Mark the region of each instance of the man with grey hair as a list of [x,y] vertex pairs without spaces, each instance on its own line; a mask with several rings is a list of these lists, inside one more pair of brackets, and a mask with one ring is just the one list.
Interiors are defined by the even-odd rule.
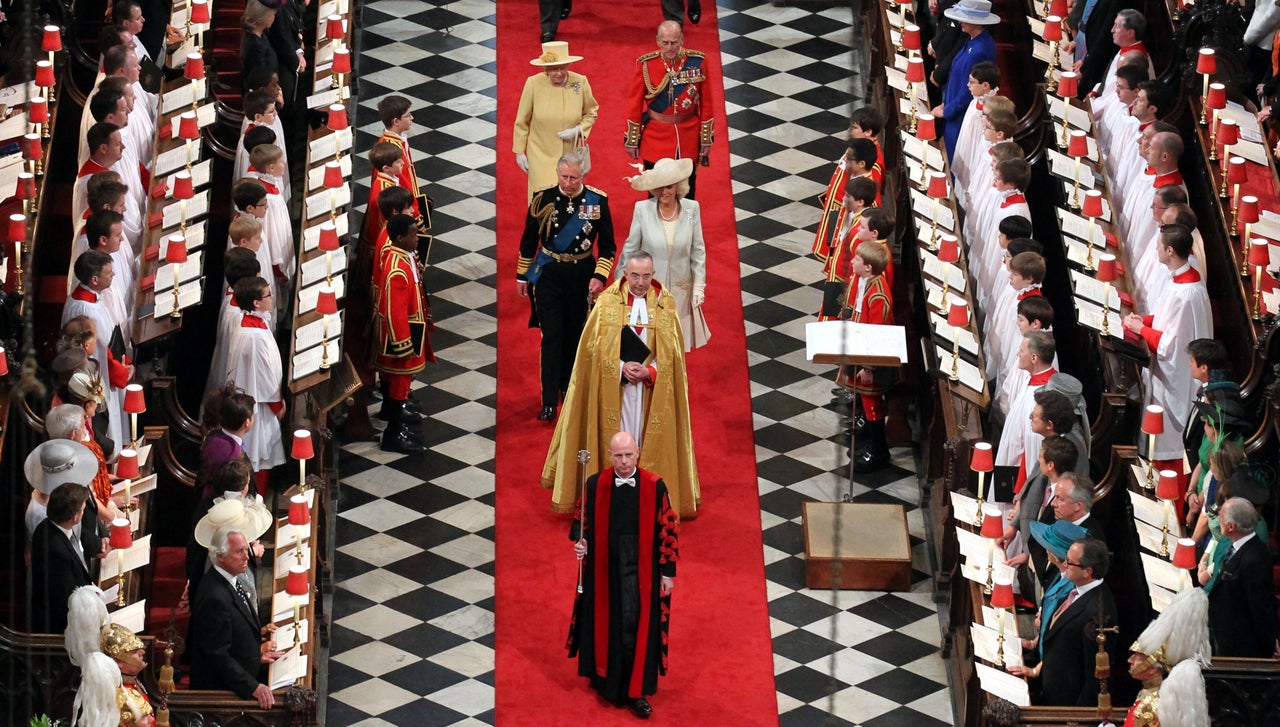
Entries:
[[540,374],[541,405],[537,420],[554,421],[561,394],[567,391],[579,340],[591,301],[604,290],[610,279],[616,251],[613,226],[607,196],[603,191],[584,185],[584,160],[578,152],[568,152],[557,163],[558,186],[535,192],[530,203],[521,242],[516,272],[517,293],[531,299],[532,313],[529,326],[541,328]]
[[190,635],[191,661],[191,688],[197,689],[231,690],[243,699],[255,699],[263,710],[274,705],[274,696],[269,686],[261,682],[266,666],[280,657],[273,641],[264,640],[264,632],[256,608],[237,578],[249,565],[249,544],[244,534],[233,527],[223,526],[213,533],[209,548],[214,564],[202,580],[193,599]]
[[1270,554],[1267,545],[1255,535],[1259,516],[1253,505],[1244,498],[1232,497],[1223,504],[1219,513],[1219,523],[1224,538],[1218,541],[1215,548],[1228,548],[1209,593],[1209,622],[1215,656],[1270,658],[1276,653],[1277,620],[1273,573]]
[[1064,520],[1085,528],[1093,538],[1105,541],[1104,532],[1099,521],[1092,518],[1091,510],[1095,500],[1092,481],[1088,476],[1072,472],[1062,472],[1060,476],[1051,502],[1056,520]]

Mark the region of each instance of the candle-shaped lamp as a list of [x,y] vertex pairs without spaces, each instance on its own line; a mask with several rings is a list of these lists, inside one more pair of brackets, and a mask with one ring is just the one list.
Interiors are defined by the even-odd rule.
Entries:
[[180,281],[181,283],[180,270],[181,264],[187,261],[187,248],[185,239],[182,234],[175,234],[167,237],[165,252],[165,261],[171,264],[173,272],[173,309],[170,313],[170,319],[179,319],[182,315],[179,297]]
[[1056,73],[1060,71],[1060,43],[1063,36],[1062,17],[1051,15],[1046,17],[1043,32],[1043,39],[1051,44],[1051,61],[1046,68],[1046,81],[1048,92],[1055,93],[1057,86],[1057,78]]
[[978,518],[974,525],[979,527],[982,523],[981,518],[981,509],[985,502],[984,495],[985,478],[987,474],[993,471],[994,465],[993,448],[989,442],[979,441],[974,444],[971,455],[970,469],[978,475],[977,497],[978,511]]
[[1148,436],[1148,456],[1146,489],[1151,490],[1155,489],[1154,455],[1157,436],[1164,432],[1164,407],[1157,405],[1150,405],[1145,408],[1141,427],[1141,431]]
[[[1217,143],[1223,146],[1221,165],[1222,182],[1219,192],[1219,198],[1228,198],[1228,174],[1231,158],[1231,147],[1239,141],[1239,124],[1233,119],[1221,118],[1217,126]],[[1211,148],[1211,159],[1212,152],[1216,152],[1216,145]]]
[[903,49],[907,51],[909,57],[916,57],[921,50],[921,33],[918,25],[909,24],[904,27],[902,38],[902,43]]
[[0,378],[7,376],[9,372],[9,367],[8,356],[3,346],[0,346]]
[[982,506],[980,510],[982,514],[982,523],[979,534],[988,541],[988,548],[987,578],[984,587],[984,594],[991,595],[993,590],[994,551],[996,541],[1003,537],[1004,525],[1004,520],[1000,509],[994,505],[987,504]]
[[125,390],[124,412],[130,414],[131,430],[130,442],[132,447],[136,449],[139,443],[137,428],[137,415],[146,411],[145,393],[141,384],[128,384]]
[[993,579],[993,586],[991,598],[991,607],[997,610],[998,627],[996,664],[999,668],[1004,666],[1004,619],[1006,610],[1012,611],[1014,607],[1014,597],[1012,589],[1012,580],[1002,577]]
[[1212,113],[1209,118],[1211,159],[1215,159],[1217,123],[1218,111],[1226,107],[1226,94],[1225,85],[1221,83],[1213,83],[1209,85],[1205,99],[1205,105]]
[[343,85],[343,79],[344,75],[351,72],[351,59],[349,48],[340,47],[335,49],[331,68],[333,75],[334,73],[331,88],[338,89]]
[[1190,586],[1189,570],[1198,566],[1195,550],[1195,541],[1190,538],[1177,539],[1172,558],[1172,564],[1181,571],[1179,591],[1184,590]]
[[1173,509],[1172,502],[1183,495],[1179,490],[1177,473],[1173,470],[1164,469],[1160,471],[1156,491],[1156,498],[1163,502],[1164,518],[1162,529],[1162,540],[1159,554],[1163,557],[1169,556],[1168,542],[1170,514]]
[[1260,321],[1262,312],[1261,307],[1262,286],[1264,270],[1270,261],[1269,246],[1269,241],[1262,238],[1253,238],[1250,242],[1248,258],[1248,263],[1253,269],[1254,275],[1253,279],[1254,299],[1253,320]]
[[308,496],[302,492],[294,495],[290,498],[288,516],[289,524],[293,526],[298,534],[296,554],[297,564],[302,565],[304,561],[303,543],[309,536],[309,528],[311,521],[311,515]]
[[929,142],[937,138],[936,122],[931,113],[923,112],[917,110],[913,115],[914,132],[917,139],[924,142],[921,146],[921,167],[920,186],[927,186],[929,167],[928,160],[930,149]]
[[[63,49],[61,33],[61,27],[54,25],[45,25],[43,28],[41,46],[43,51],[48,53],[47,61],[40,61],[48,63],[51,71],[55,62],[55,54]],[[48,97],[50,102],[54,102],[54,83],[48,83]],[[10,22],[17,19],[13,17]]]
[[947,198],[949,193],[946,174],[942,172],[931,172],[926,194],[932,199],[932,222],[928,246],[931,251],[937,251],[937,231],[940,200]]
[[947,321],[952,330],[953,348],[953,356],[950,377],[950,381],[958,381],[959,341],[960,331],[968,327],[969,319],[969,311],[967,302],[963,300],[953,300],[948,311]]
[[959,260],[959,240],[954,234],[943,234],[940,238],[938,249],[939,260],[943,263],[943,276],[942,280],[943,294],[940,309],[950,312],[949,297],[949,271]]
[[1069,138],[1068,155],[1075,159],[1071,205],[1075,209],[1080,209],[1079,191],[1080,185],[1079,179],[1082,160],[1088,157],[1089,152],[1088,145],[1088,137],[1085,131],[1078,130],[1071,130]]
[[1247,160],[1238,156],[1230,159],[1226,173],[1226,184],[1230,185],[1232,190],[1231,197],[1231,208],[1232,216],[1230,229],[1234,231],[1237,227],[1241,185],[1247,182],[1248,177]]
[[132,481],[138,477],[140,473],[136,449],[126,448],[121,450],[117,456],[115,472],[116,477],[124,481],[124,505],[122,509],[127,512],[133,508],[131,489]]
[[309,592],[309,570],[305,565],[296,564],[290,567],[286,581],[286,593],[293,598],[293,610],[294,644],[301,643],[300,627],[301,603]]
[[1094,254],[1093,256],[1096,220],[1103,215],[1103,205],[1102,192],[1098,190],[1088,190],[1085,194],[1081,210],[1082,215],[1088,219],[1088,231],[1086,268],[1091,271],[1095,269]]
[[197,114],[191,110],[180,115],[179,120],[179,137],[184,140],[186,151],[186,170],[189,174],[192,170],[193,158],[193,142],[200,137],[200,130]]
[[[347,114],[347,110],[344,104],[338,103],[329,106],[327,112],[327,128],[338,134],[349,128],[349,119]],[[335,149],[335,160],[340,161],[341,156],[340,151],[341,145],[337,137],[334,139]]]
[[119,574],[118,583],[117,606],[122,608],[126,603],[126,588],[125,551],[133,545],[131,522],[128,518],[116,518],[111,521],[109,541],[110,546],[117,554],[117,561]]
[[330,217],[331,221],[336,223],[337,213],[336,191],[344,186],[345,182],[340,163],[336,161],[329,161],[324,165],[323,185],[328,191],[329,199],[331,208]]
[[1241,236],[1242,242],[1241,256],[1242,262],[1240,273],[1242,277],[1247,277],[1249,273],[1248,266],[1248,241],[1251,237],[1251,225],[1259,221],[1260,215],[1259,200],[1255,195],[1246,195],[1241,198],[1237,213],[1238,226],[1232,231]]
[[191,87],[192,99],[191,110],[194,112],[197,108],[200,98],[198,91],[199,87],[199,81],[205,77],[205,71],[203,57],[201,53],[197,52],[191,52],[186,58],[184,64],[184,77],[191,82]]
[[211,22],[211,15],[208,0],[192,0],[190,11],[190,15],[189,24],[194,24],[197,26],[196,49],[202,53],[204,48],[203,41],[203,29]]
[[23,290],[23,262],[27,232],[27,215],[20,213],[13,213],[8,217],[7,232],[7,240],[13,244],[14,250],[14,272],[17,278],[16,291],[21,294]]
[[340,248],[340,241],[337,232],[335,222],[331,220],[321,224],[318,242],[318,249],[325,253],[326,259],[326,282],[332,285],[332,254]]
[[[908,94],[911,107],[916,108],[918,93],[918,84],[924,83],[926,79],[924,63],[922,58],[914,57],[908,59],[906,74],[906,80],[908,84]],[[916,114],[912,113],[910,133],[915,133],[917,123]]]
[[318,293],[316,309],[318,313],[322,315],[322,349],[321,370],[327,370],[330,364],[328,355],[327,342],[329,335],[329,325],[330,317],[338,313],[337,302],[335,290],[329,285],[322,285]]
[[1117,277],[1117,260],[1115,255],[1103,252],[1100,256],[1095,278],[1103,283],[1102,320],[1102,334],[1105,338],[1110,335],[1109,328],[1109,295],[1111,284]]
[[187,224],[187,201],[194,197],[193,179],[189,171],[181,171],[174,175],[173,185],[171,193],[174,199],[179,200],[180,216],[180,232],[185,235]]
[[1202,105],[1202,112],[1199,121],[1200,125],[1206,125],[1207,121],[1206,113],[1208,105],[1207,100],[1210,82],[1209,76],[1216,72],[1216,57],[1215,50],[1211,48],[1200,48],[1197,60],[1196,73],[1203,76]]
[[308,430],[296,429],[293,434],[291,449],[291,456],[299,462],[299,491],[306,492],[306,460],[314,457],[314,449],[311,434]]
[[39,176],[43,174],[43,147],[41,134],[35,133],[28,133],[23,136],[21,144],[24,160],[29,163],[29,169],[34,175]]

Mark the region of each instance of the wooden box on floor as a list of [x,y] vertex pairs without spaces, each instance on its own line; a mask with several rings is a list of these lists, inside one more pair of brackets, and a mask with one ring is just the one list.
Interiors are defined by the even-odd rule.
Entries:
[[[816,589],[832,588],[866,590],[909,591],[911,584],[911,552],[904,508],[900,505],[851,503],[831,503],[811,501],[803,504],[802,518],[805,543],[806,587]],[[835,538],[837,518],[840,532],[839,554],[837,558]]]

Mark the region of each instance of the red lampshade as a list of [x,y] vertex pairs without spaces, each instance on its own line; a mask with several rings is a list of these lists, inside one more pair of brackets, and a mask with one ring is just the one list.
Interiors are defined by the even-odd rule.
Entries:
[[1217,141],[1224,146],[1229,146],[1238,143],[1239,139],[1239,127],[1237,122],[1232,119],[1221,119],[1219,123],[1217,134]]
[[1096,275],[1096,279],[1101,282],[1115,282],[1117,275],[1117,269],[1116,256],[1109,253],[1104,253],[1100,255],[1097,267]]
[[336,228],[332,222],[326,222],[320,225],[320,232],[318,246],[321,251],[330,252],[335,251],[339,249],[339,237],[336,231]]
[[28,103],[27,110],[28,122],[36,124],[43,124],[49,121],[48,107],[46,99],[42,96],[38,96],[30,99]]
[[0,346],[0,376],[6,376],[9,372],[8,359],[3,346]]
[[1160,470],[1156,490],[1156,498],[1164,500],[1175,500],[1181,496],[1178,486],[1178,480],[1177,473],[1173,470]]
[[994,539],[1002,538],[1004,529],[1003,524],[1003,518],[1000,509],[992,505],[984,505],[982,509],[982,522],[980,531],[980,535],[985,538]]
[[1096,218],[1103,216],[1103,207],[1102,192],[1098,190],[1087,190],[1082,205],[1082,213],[1085,217]]
[[1046,42],[1062,41],[1062,17],[1053,15],[1049,15],[1045,20],[1043,37]]
[[55,85],[55,74],[52,64],[46,60],[36,62],[35,84],[40,87],[51,87]]
[[337,313],[337,303],[336,292],[330,287],[324,285],[318,293],[316,308],[317,312],[323,315],[333,315]]
[[962,328],[967,327],[969,320],[969,309],[966,301],[960,300],[952,300],[947,318],[948,324],[954,328]]
[[326,37],[331,40],[341,39],[345,37],[345,30],[343,20],[341,15],[331,15],[326,18]]
[[1088,145],[1088,137],[1085,131],[1079,130],[1071,130],[1069,139],[1068,154],[1073,157],[1080,158],[1087,157],[1089,152]]
[[206,24],[210,22],[210,9],[207,0],[192,0],[190,9],[191,13],[191,22],[194,24]]
[[303,494],[296,494],[290,498],[288,516],[290,524],[296,526],[303,526],[308,525],[311,521],[311,514],[307,496]]
[[351,58],[349,49],[345,48],[339,48],[334,51],[332,66],[332,72],[337,73],[345,74],[351,72]]
[[54,52],[62,50],[61,27],[54,25],[47,25],[43,27],[42,42],[41,47],[44,52]]
[[919,57],[908,59],[908,64],[906,72],[906,81],[909,83],[923,83],[925,80],[925,69],[923,60]]
[[956,263],[959,259],[959,243],[958,238],[954,235],[947,234],[940,236],[939,251],[939,258],[942,262],[951,263]]
[[994,470],[993,450],[992,445],[988,442],[980,442],[974,444],[971,456],[970,469],[976,472],[990,472]]
[[165,255],[164,260],[169,263],[182,263],[188,261],[186,240],[181,234],[175,234],[168,237],[166,241]]
[[130,384],[126,386],[124,406],[124,412],[134,414],[146,412],[145,394],[142,386],[138,384]]
[[191,52],[186,58],[184,65],[184,77],[189,80],[195,80],[203,78],[205,74],[204,63],[202,54],[198,52]]
[[336,161],[328,161],[325,165],[323,181],[326,188],[333,189],[341,188],[344,184],[344,181],[340,163]]
[[1225,85],[1220,83],[1212,83],[1209,87],[1206,104],[1209,108],[1217,110],[1225,108],[1226,104],[1226,94]]
[[18,174],[15,195],[20,199],[25,200],[34,199],[36,195],[35,181],[32,173],[24,171]]
[[1241,157],[1237,156],[1231,158],[1228,167],[1228,182],[1231,184],[1242,184],[1246,182],[1248,178],[1248,171],[1246,167],[1247,160]]
[[1188,538],[1183,538],[1178,540],[1172,558],[1172,562],[1175,567],[1182,569],[1188,569],[1195,568],[1197,564],[1195,552],[1195,540]]
[[921,39],[919,26],[915,25],[906,25],[903,32],[902,39],[902,44],[904,49],[910,51],[917,51],[921,50]]
[[1156,435],[1164,433],[1164,410],[1162,406],[1156,405],[1150,405],[1145,408],[1141,429],[1142,432],[1149,435]]
[[917,113],[916,117],[917,121],[916,138],[922,141],[930,141],[936,139],[936,127],[935,118],[931,114],[923,113],[925,114]]
[[1266,267],[1269,263],[1269,259],[1268,240],[1261,238],[1251,238],[1247,261],[1249,265],[1255,267]]
[[314,458],[314,449],[311,434],[308,430],[299,429],[294,431],[293,436],[291,452],[292,458],[300,460]]
[[328,107],[328,120],[327,124],[328,128],[334,131],[340,131],[349,128],[349,124],[346,107],[342,104],[333,104]]
[[22,145],[23,147],[24,159],[30,161],[41,159],[43,155],[43,148],[40,134],[32,133],[24,135]]
[[1063,98],[1075,98],[1078,94],[1078,90],[1079,74],[1073,71],[1068,71],[1062,73],[1059,79],[1057,92],[1059,96]]
[[1238,207],[1238,222],[1242,231],[1244,225],[1254,223],[1259,220],[1259,210],[1258,197],[1251,195],[1241,197]]
[[181,171],[174,175],[172,195],[175,199],[185,200],[194,198],[194,191],[193,182],[191,174],[185,171]]
[[110,538],[109,542],[112,549],[122,550],[131,547],[133,543],[131,528],[131,521],[127,518],[117,518],[112,520],[110,530]]
[[1050,5],[1049,14],[1050,16],[1065,17],[1068,13],[1068,4],[1067,0],[1053,0]]
[[291,596],[303,596],[309,594],[308,571],[307,566],[301,565],[291,565],[287,578],[286,585],[286,593]]
[[947,198],[948,194],[946,174],[939,172],[931,172],[927,190],[928,196],[937,199]]
[[994,578],[991,600],[991,607],[998,609],[1010,609],[1014,607],[1014,597],[1012,589],[1012,580],[1005,578]]
[[186,140],[193,140],[200,137],[200,131],[197,117],[195,112],[189,111],[182,114],[179,118],[179,138]]
[[130,449],[124,449],[119,452],[117,457],[115,473],[118,479],[136,479],[139,475],[139,468],[136,450]]
[[10,214],[7,232],[9,241],[14,242],[25,241],[27,232],[27,215],[20,213]]
[[1196,73],[1201,74],[1212,74],[1216,72],[1216,54],[1214,49],[1210,48],[1200,48],[1197,62]]

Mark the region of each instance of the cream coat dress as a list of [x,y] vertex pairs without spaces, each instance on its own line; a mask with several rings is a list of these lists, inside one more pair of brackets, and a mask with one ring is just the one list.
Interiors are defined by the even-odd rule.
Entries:
[[513,133],[513,153],[526,155],[528,159],[528,202],[535,191],[557,185],[556,163],[563,154],[575,149],[575,140],[564,141],[558,137],[558,132],[576,126],[582,127],[582,136],[580,141],[584,143],[597,118],[598,106],[586,76],[569,71],[564,87],[554,87],[544,71],[527,78],[521,95]]
[[659,218],[656,198],[651,197],[635,205],[630,231],[617,267],[617,277],[622,277],[627,261],[639,251],[648,252],[654,259],[654,277],[674,298],[685,341],[685,352],[705,344],[710,335],[700,310],[695,312],[692,303],[693,294],[704,295],[706,284],[706,251],[701,224],[699,202],[681,198],[679,214],[674,222],[665,222]]

